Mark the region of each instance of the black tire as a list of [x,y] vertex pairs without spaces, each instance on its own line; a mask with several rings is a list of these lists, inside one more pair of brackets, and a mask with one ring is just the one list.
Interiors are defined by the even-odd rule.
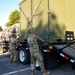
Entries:
[[18,56],[19,60],[22,64],[29,64],[30,62],[30,55],[29,51],[27,51],[24,47],[20,47],[22,48],[19,48]]

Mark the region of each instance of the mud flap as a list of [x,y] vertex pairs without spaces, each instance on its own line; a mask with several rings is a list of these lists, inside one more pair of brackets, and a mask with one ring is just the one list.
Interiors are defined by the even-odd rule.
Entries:
[[75,69],[75,63],[72,64],[72,69]]
[[[42,52],[42,54],[44,62],[45,68],[48,69],[55,67],[58,67],[59,66],[58,59],[57,55],[56,55],[52,53],[46,53]],[[38,61],[36,63],[36,69],[39,70],[40,70],[40,67]]]
[[45,53],[45,59],[44,63],[47,69],[53,68],[54,67],[58,67],[59,66],[58,62],[58,58],[57,55],[56,55],[52,53]]

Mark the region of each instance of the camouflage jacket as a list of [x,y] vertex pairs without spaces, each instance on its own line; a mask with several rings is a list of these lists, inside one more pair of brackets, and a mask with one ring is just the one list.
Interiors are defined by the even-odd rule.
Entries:
[[17,42],[16,38],[10,37],[10,39],[9,46],[10,50],[14,50],[16,47]]
[[[35,34],[29,34],[28,39],[27,39],[30,49],[31,50],[39,50],[37,39],[42,40],[40,41],[45,41],[39,37]],[[34,49],[32,49],[32,48],[33,48]]]

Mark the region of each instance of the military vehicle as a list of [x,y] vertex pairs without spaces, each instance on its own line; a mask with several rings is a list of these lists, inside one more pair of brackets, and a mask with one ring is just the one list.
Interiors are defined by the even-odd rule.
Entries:
[[[29,47],[26,40],[27,40],[28,33],[31,28],[33,28],[38,34],[38,35],[48,43],[48,45],[45,45],[41,43],[39,43],[40,51],[41,49],[43,57],[46,67],[49,68],[47,67],[51,68],[50,67],[58,66],[59,62],[61,57],[64,58],[69,61],[73,63],[74,65],[75,63],[75,51],[74,36],[75,38],[74,34],[75,30],[74,20],[75,16],[74,13],[75,15],[75,10],[74,5],[75,7],[75,1],[73,0],[74,1],[68,0],[24,0],[19,4],[20,10],[20,22],[21,26],[20,37],[20,41],[21,43],[19,47],[19,59],[21,63],[25,64],[29,62],[30,58],[29,51]],[[36,65],[38,65],[37,63]]]

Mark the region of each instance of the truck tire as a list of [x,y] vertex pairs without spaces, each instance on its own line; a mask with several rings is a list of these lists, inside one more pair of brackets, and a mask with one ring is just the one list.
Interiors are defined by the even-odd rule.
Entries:
[[18,56],[19,60],[22,64],[29,64],[30,62],[30,56],[29,51],[27,51],[24,47],[20,47],[22,48],[19,48]]

